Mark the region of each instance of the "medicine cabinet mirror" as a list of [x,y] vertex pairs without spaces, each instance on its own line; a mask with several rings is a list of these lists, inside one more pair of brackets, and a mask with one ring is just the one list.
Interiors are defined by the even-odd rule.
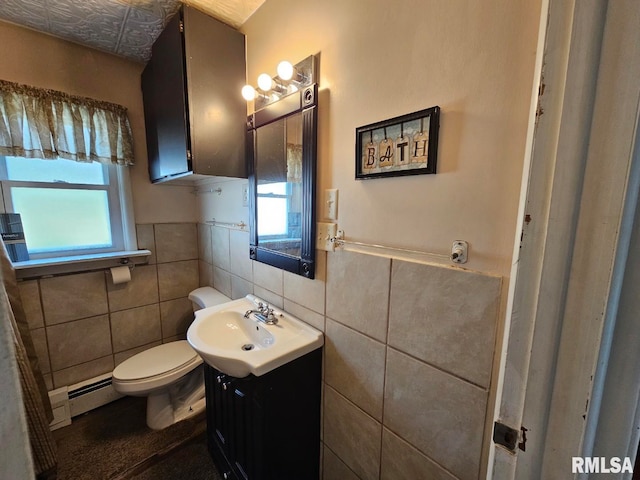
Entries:
[[312,84],[271,103],[248,117],[247,144],[247,157],[249,180],[250,231],[250,258],[308,278],[315,278],[315,192],[317,125],[317,84]]

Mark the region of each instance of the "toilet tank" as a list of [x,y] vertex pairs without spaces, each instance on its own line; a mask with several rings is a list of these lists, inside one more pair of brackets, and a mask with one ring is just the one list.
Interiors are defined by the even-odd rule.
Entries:
[[211,287],[201,287],[191,292],[188,297],[191,300],[194,312],[204,308],[217,305],[231,301],[231,299],[220,292]]

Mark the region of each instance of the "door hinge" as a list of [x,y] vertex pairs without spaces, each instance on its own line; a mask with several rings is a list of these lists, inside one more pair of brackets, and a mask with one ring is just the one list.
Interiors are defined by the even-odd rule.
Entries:
[[184,31],[184,21],[182,20],[180,20],[179,25],[179,30],[182,34]]
[[494,422],[494,428],[493,439],[494,443],[501,445],[515,453],[516,447],[525,452],[526,436],[527,428],[521,426],[521,436],[519,431],[499,422]]
[[190,149],[189,148],[186,152],[187,159],[190,163],[192,160],[192,153]]

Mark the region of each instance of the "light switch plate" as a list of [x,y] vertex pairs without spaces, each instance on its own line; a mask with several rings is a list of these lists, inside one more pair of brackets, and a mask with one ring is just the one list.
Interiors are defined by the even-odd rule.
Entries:
[[243,207],[248,207],[249,205],[249,201],[248,184],[243,184],[242,187],[242,203]]
[[316,230],[316,248],[320,250],[330,251],[331,252],[335,251],[335,242],[331,241],[336,237],[337,231],[337,223],[332,223],[318,222]]
[[325,189],[324,202],[324,218],[331,220],[337,220],[338,216],[338,189]]

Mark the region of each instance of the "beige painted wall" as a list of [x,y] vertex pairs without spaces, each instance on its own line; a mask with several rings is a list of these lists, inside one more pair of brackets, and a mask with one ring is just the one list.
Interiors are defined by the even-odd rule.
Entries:
[[0,22],[0,78],[6,80],[93,98],[127,106],[133,134],[136,165],[130,170],[136,223],[187,222],[197,219],[196,201],[190,187],[175,187],[152,185],[148,179],[146,146],[140,77],[143,68],[141,64],[64,41],[7,23]]
[[[540,6],[539,1],[445,2],[430,0],[406,0],[402,2],[337,0],[269,0],[242,26],[247,38],[248,80],[255,85],[258,74],[264,71],[274,76],[277,62],[286,58],[294,63],[311,54],[320,54],[319,192],[326,188],[339,188],[339,225],[350,239],[447,254],[453,240],[460,239],[470,242],[470,269],[508,275],[513,243],[533,73]],[[442,108],[438,168],[438,175],[354,181],[355,128],[436,105]]]

